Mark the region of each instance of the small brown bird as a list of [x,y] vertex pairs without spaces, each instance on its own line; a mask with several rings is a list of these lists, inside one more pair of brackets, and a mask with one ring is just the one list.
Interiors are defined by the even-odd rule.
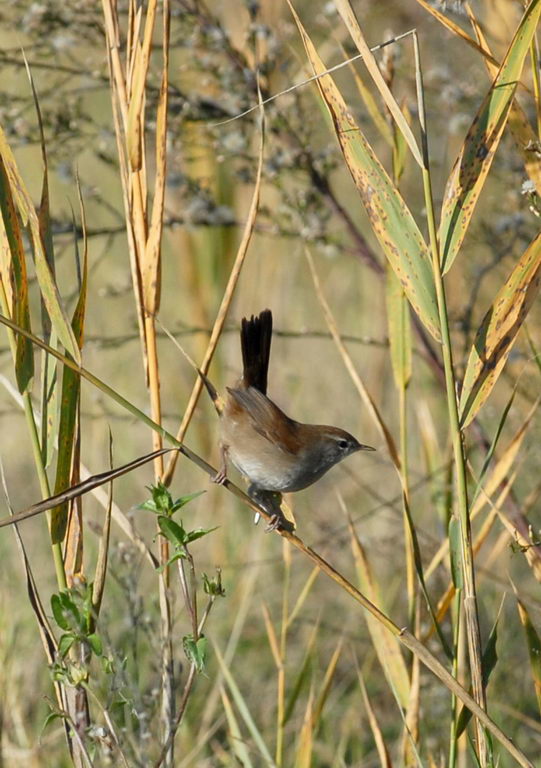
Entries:
[[227,388],[228,395],[221,413],[221,466],[213,481],[220,483],[226,479],[228,457],[249,482],[248,494],[272,514],[270,529],[278,528],[284,521],[276,501],[276,494],[302,490],[316,481],[333,466],[355,452],[363,450],[374,451],[372,447],[361,444],[350,433],[335,427],[299,423],[290,418],[266,396],[272,332],[272,313],[267,308],[257,316],[242,320],[240,337],[243,363],[243,376],[234,388]]

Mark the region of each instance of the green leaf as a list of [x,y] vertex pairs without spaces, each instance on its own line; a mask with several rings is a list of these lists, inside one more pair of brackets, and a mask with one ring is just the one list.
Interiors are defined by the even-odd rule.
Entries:
[[204,671],[207,649],[207,640],[203,634],[196,642],[194,639],[192,634],[183,637],[183,645],[184,651],[190,663],[194,664],[198,673],[200,673]]
[[158,514],[166,515],[170,515],[173,505],[173,499],[167,487],[160,481],[156,485],[152,485],[148,487],[152,495],[152,501]]
[[541,10],[541,0],[532,0],[525,12],[497,75],[474,119],[447,182],[442,209],[439,236],[441,247],[442,269],[444,273],[450,268],[463,241],[479,196],[489,171],[503,132],[528,50],[537,26]]
[[171,557],[170,557],[166,563],[158,566],[155,569],[157,573],[161,573],[165,570],[171,565],[178,560],[186,558],[186,553],[183,551],[178,551]]
[[408,207],[361,131],[331,76],[322,74],[326,68],[293,8],[290,6],[301,35],[309,60],[316,75],[322,75],[317,81],[318,88],[328,110],[336,136],[371,223],[372,229],[415,311],[436,340],[440,340],[439,320],[434,282],[428,249],[421,233]]
[[459,409],[462,428],[467,426],[477,414],[489,396],[503,368],[520,329],[532,305],[538,294],[541,282],[541,232],[525,251],[497,295],[479,327],[469,356],[460,397]]
[[[67,489],[71,483],[71,475],[77,432],[78,415],[80,396],[81,379],[78,373],[65,366],[63,367],[60,409],[60,421],[58,429],[58,452],[55,485],[55,494]],[[82,350],[83,344],[85,315],[86,309],[88,263],[86,241],[83,253],[82,277],[78,300],[72,317],[71,326],[79,349]],[[61,543],[65,537],[68,515],[68,503],[64,503],[53,509],[51,513],[51,539],[53,543]],[[75,256],[78,261],[77,239],[75,239]]]
[[38,742],[42,742],[41,741],[43,734],[48,726],[58,719],[64,719],[65,715],[59,712],[53,711],[48,714],[43,724],[38,740]]
[[398,389],[406,388],[411,377],[411,333],[409,307],[402,286],[391,269],[387,269],[386,280],[386,293],[387,313],[391,359],[395,384]]
[[161,533],[176,547],[183,547],[187,542],[187,537],[188,535],[182,525],[177,523],[169,517],[160,515],[158,519],[158,523]]
[[216,526],[209,529],[205,529],[201,528],[195,529],[187,533],[187,538],[186,543],[190,543],[205,536],[219,528],[219,526]]
[[285,706],[283,721],[284,726],[290,719],[294,712],[297,701],[303,689],[307,689],[311,681],[313,673],[313,648],[311,645],[305,654],[303,661],[294,680],[290,679],[290,686],[291,690]]
[[51,608],[56,622],[58,626],[66,631],[70,629],[70,625],[64,613],[64,609],[59,595],[54,593],[51,597]]
[[137,506],[138,509],[150,511],[156,514],[160,514],[159,513],[153,500],[150,499],[142,503]]
[[76,639],[74,635],[70,633],[66,633],[61,636],[59,641],[58,648],[59,657],[64,658],[72,646]]
[[92,650],[95,655],[99,657],[103,655],[103,648],[102,641],[100,637],[97,633],[93,633],[85,637]]
[[173,513],[187,504],[194,499],[207,492],[203,490],[196,492],[181,497],[175,501],[172,507],[172,511]]
[[68,591],[63,591],[58,594],[51,595],[51,607],[56,621],[60,628],[67,630],[75,629],[80,632],[83,626],[80,612]]

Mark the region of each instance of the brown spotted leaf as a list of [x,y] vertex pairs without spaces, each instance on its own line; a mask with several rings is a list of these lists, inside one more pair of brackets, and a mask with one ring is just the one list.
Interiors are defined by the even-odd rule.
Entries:
[[[368,215],[375,235],[400,282],[409,301],[424,324],[436,340],[440,340],[438,313],[432,270],[426,243],[408,207],[357,125],[332,77],[327,74],[318,78],[317,83],[322,97],[328,109],[334,130],[347,164]],[[320,75],[327,70],[297,15],[290,5],[309,59],[315,74]]]
[[[0,155],[0,241],[1,259],[0,278],[3,286],[2,307],[3,312],[11,317],[21,327],[30,330],[30,316],[28,298],[28,285],[26,265],[21,228],[12,193],[12,189],[3,159]],[[31,342],[18,336],[15,343],[15,370],[18,389],[22,393],[30,386],[34,373],[34,362]]]
[[14,157],[1,126],[0,129],[0,152],[14,205],[23,227],[28,227],[34,258],[35,270],[40,292],[53,327],[66,350],[76,362],[80,364],[80,353],[70,324],[62,305],[53,274],[47,260],[40,230],[38,216],[30,196],[20,174]]
[[[524,168],[530,180],[534,183],[537,193],[541,198],[541,158],[537,150],[538,144],[538,139],[528,119],[516,97],[511,104],[508,123],[517,150],[521,156],[524,164]],[[479,44],[487,53],[484,61],[491,78],[497,77],[498,66],[492,63],[491,52],[481,27],[474,15],[471,7],[467,5],[466,10],[475,32]]]
[[541,232],[530,245],[514,268],[506,282],[500,290],[477,332],[469,357],[461,393],[459,410],[462,428],[467,426],[476,415],[488,397],[501,372],[518,333],[538,293],[541,281]]
[[466,234],[477,201],[489,171],[506,123],[526,56],[541,13],[541,0],[532,0],[522,19],[496,77],[481,106],[470,128],[447,182],[442,209],[439,236],[441,247],[442,269],[444,273],[451,267]]

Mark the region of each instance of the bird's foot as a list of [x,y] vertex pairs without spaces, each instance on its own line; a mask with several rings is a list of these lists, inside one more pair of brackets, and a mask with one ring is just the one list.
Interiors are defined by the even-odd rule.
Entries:
[[[248,489],[248,494],[252,500],[266,512],[270,517],[269,522],[264,532],[270,532],[278,530],[284,530],[293,531],[294,527],[290,521],[286,519],[282,512],[281,507],[282,496],[279,492],[266,491],[250,485]],[[260,512],[256,512],[253,523],[257,524],[261,516]]]
[[285,519],[281,512],[272,514],[269,522],[265,529],[265,533],[269,533],[274,531],[287,530],[292,530],[290,522]]
[[225,473],[227,472],[222,469],[220,469],[215,475],[210,478],[211,482],[219,485],[223,485],[227,479],[227,474]]

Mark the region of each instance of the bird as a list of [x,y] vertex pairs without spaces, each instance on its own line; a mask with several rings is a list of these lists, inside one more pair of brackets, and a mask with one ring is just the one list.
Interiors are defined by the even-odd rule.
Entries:
[[281,494],[301,491],[317,481],[336,464],[358,451],[375,451],[373,447],[362,444],[349,432],[334,426],[301,423],[287,416],[267,395],[267,390],[273,322],[272,312],[266,308],[257,316],[242,319],[240,337],[243,366],[242,375],[234,387],[226,387],[227,393],[225,400],[221,400],[207,378],[203,379],[220,415],[220,466],[212,481],[223,484],[227,477],[228,460],[249,480],[248,495],[269,513],[271,520],[267,530],[283,527],[286,522],[280,510]]

